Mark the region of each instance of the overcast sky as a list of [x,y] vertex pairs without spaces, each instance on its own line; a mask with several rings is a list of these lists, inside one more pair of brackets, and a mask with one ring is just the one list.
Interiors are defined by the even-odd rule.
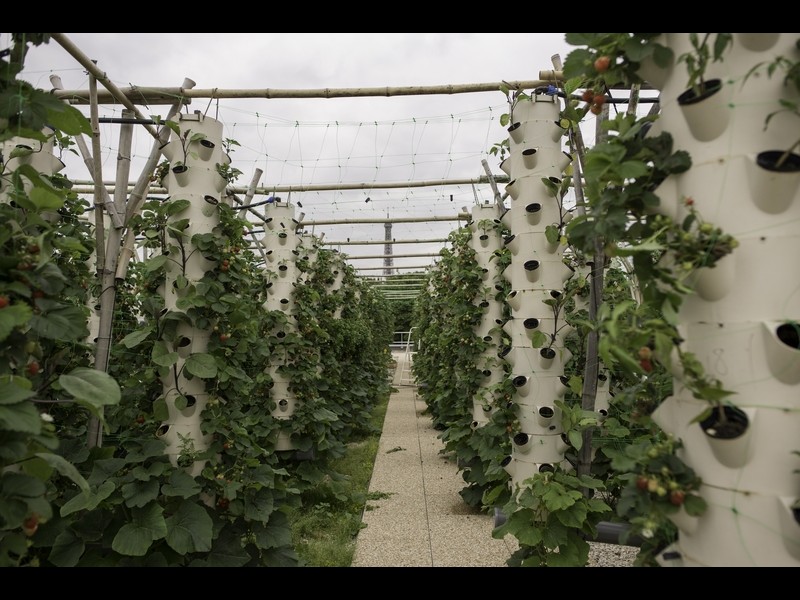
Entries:
[[[553,54],[565,59],[572,48],[564,42],[564,33],[352,33],[348,34],[268,33],[67,33],[68,38],[119,86],[176,87],[187,77],[195,81],[197,88],[244,89],[275,89],[405,86],[474,83],[538,79],[539,70],[551,69]],[[498,91],[473,94],[336,99],[253,99],[213,101],[194,99],[188,110],[201,110],[224,123],[224,136],[239,141],[231,164],[243,172],[236,185],[248,185],[257,166],[264,171],[260,185],[361,183],[476,178],[484,174],[480,159],[486,158],[496,174],[498,161],[487,154],[492,145],[508,136],[498,121],[507,108],[504,94]],[[368,191],[292,193],[291,202],[301,201],[306,220],[443,215],[455,215],[461,207],[492,199],[490,187],[462,185]],[[49,75],[60,74],[66,89],[88,89],[88,77],[83,67],[55,41],[29,51],[24,77],[39,87],[50,89]],[[385,228],[380,224],[320,226],[313,231],[329,240],[383,240]],[[445,237],[457,224],[451,221],[393,225],[394,239]],[[104,125],[101,131],[104,149],[104,180],[114,179],[117,125]],[[140,158],[149,153],[151,139],[140,127],[134,134],[134,151]],[[74,179],[89,179],[81,159],[66,156],[67,174]],[[437,252],[441,244],[416,245],[397,244],[393,253]],[[379,246],[342,246],[342,251],[352,255],[382,254]],[[396,266],[430,264],[432,258],[395,258]],[[167,106],[142,106],[141,113],[166,115]],[[101,106],[100,116],[120,116],[120,106]],[[352,263],[358,267],[382,265],[383,260],[359,260]],[[1,47],[7,46],[7,34],[0,34]],[[135,158],[132,180],[138,175]]]

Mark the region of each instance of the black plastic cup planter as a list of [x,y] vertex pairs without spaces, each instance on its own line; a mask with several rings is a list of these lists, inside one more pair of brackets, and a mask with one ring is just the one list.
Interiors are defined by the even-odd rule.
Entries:
[[791,173],[800,171],[800,155],[793,153],[780,150],[772,150],[770,151],[763,151],[756,155],[756,164],[760,167],[773,172]]
[[541,348],[540,353],[541,357],[547,360],[551,360],[555,358],[557,352],[553,349],[548,347],[549,348]]
[[524,328],[529,330],[533,329],[537,329],[539,327],[540,323],[539,319],[535,318],[526,318],[523,322]]
[[713,409],[710,415],[701,421],[700,425],[706,435],[712,438],[728,440],[737,438],[744,434],[749,425],[749,420],[746,414],[739,408],[732,406],[720,406]]

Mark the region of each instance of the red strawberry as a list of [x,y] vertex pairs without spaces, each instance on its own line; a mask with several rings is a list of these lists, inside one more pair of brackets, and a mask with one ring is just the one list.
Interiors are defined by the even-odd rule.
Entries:
[[600,56],[595,60],[594,64],[595,70],[599,73],[603,73],[607,71],[610,66],[611,60],[609,56]]
[[673,490],[670,494],[670,502],[674,505],[679,506],[683,504],[685,499],[685,493],[681,490]]

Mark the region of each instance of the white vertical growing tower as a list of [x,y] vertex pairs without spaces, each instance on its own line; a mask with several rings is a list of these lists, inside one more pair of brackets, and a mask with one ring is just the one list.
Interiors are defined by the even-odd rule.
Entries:
[[473,398],[472,417],[472,425],[473,429],[488,423],[493,410],[492,399],[488,397],[489,391],[502,382],[505,377],[504,370],[497,354],[500,343],[500,328],[503,324],[503,304],[495,298],[498,294],[497,279],[499,275],[497,252],[501,249],[502,236],[500,217],[500,206],[496,204],[485,204],[473,206],[470,225],[471,234],[470,245],[475,252],[477,263],[483,274],[483,293],[478,295],[473,302],[483,310],[481,322],[476,326],[476,334],[487,343],[487,347],[477,359],[476,368],[481,371],[483,378],[481,386]]
[[[296,259],[299,252],[300,239],[296,232],[298,223],[295,217],[293,204],[277,201],[266,205],[265,218],[265,231],[261,243],[265,246],[270,269],[275,275],[269,290],[265,306],[267,310],[283,312],[287,317],[279,326],[275,334],[279,339],[284,339],[290,333],[297,334],[297,327],[293,318],[295,305],[294,290],[299,274]],[[290,390],[290,380],[279,369],[286,361],[281,362],[277,358],[268,368],[268,372],[272,379],[271,400],[275,405],[271,412],[274,418],[284,421],[290,420],[294,414],[297,406],[297,400],[294,393]],[[294,450],[290,430],[285,427],[280,430],[276,443],[276,450]]]
[[[563,440],[560,412],[553,402],[567,391],[561,379],[570,354],[562,342],[568,330],[563,313],[554,306],[563,295],[564,283],[573,273],[563,262],[564,244],[548,242],[544,229],[549,225],[561,225],[562,206],[543,182],[543,178],[560,178],[570,159],[562,152],[561,140],[564,130],[559,126],[560,108],[556,96],[536,94],[529,99],[520,99],[512,106],[510,133],[510,156],[501,166],[512,179],[506,188],[511,198],[511,205],[502,220],[512,232],[505,242],[512,255],[511,263],[502,274],[513,286],[507,300],[513,316],[503,327],[512,340],[510,350],[505,357],[511,367],[511,379],[516,392],[514,402],[521,429],[513,438],[512,453],[502,464],[512,477],[512,487],[517,487],[536,473],[550,471],[566,463],[564,455],[567,445]],[[543,333],[548,342],[542,347],[533,347],[532,340],[537,331]]]
[[[684,65],[679,63],[663,73],[662,116],[656,125],[674,136],[675,146],[691,153],[693,165],[689,171],[664,182],[658,190],[662,212],[681,220],[689,198],[705,220],[738,239],[739,246],[712,269],[702,268],[693,282],[695,293],[686,299],[679,314],[682,349],[694,353],[708,374],[734,393],[725,400],[730,406],[715,408],[712,416],[699,423],[694,419],[708,407],[682,385],[682,374],[676,370],[675,392],[652,416],[661,427],[683,441],[682,457],[704,481],[700,492],[709,507],[701,517],[691,518],[681,511],[674,520],[679,529],[679,541],[658,557],[662,565],[709,566],[800,566],[800,524],[797,517],[800,486],[800,348],[797,325],[800,320],[800,271],[794,262],[800,253],[800,173],[768,171],[757,163],[759,152],[787,150],[800,138],[800,119],[789,111],[775,116],[765,129],[765,117],[780,108],[779,100],[798,102],[797,90],[783,82],[784,74],[780,69],[769,77],[765,67],[745,78],[755,64],[772,62],[779,55],[798,62],[797,34],[736,34],[722,61],[710,63],[705,78],[721,80],[722,89],[712,96],[685,108],[676,101],[688,85]],[[691,50],[688,34],[666,34],[666,42],[678,58]],[[740,435],[724,436],[725,424],[715,420],[724,410],[727,421],[745,425]]]
[[[222,148],[222,123],[197,112],[191,114],[181,114],[178,122],[179,132],[173,131],[170,140],[161,150],[170,162],[170,170],[164,181],[170,195],[168,201],[188,201],[184,209],[170,215],[167,228],[170,232],[168,258],[165,264],[166,277],[163,292],[166,313],[171,311],[182,312],[178,305],[180,298],[200,281],[206,272],[217,267],[216,261],[206,257],[192,245],[192,235],[210,233],[219,222],[218,207],[227,181],[219,172],[218,165],[231,162]],[[170,416],[157,430],[157,435],[163,438],[167,446],[166,451],[174,465],[178,464],[183,449],[201,451],[208,447],[208,439],[201,431],[201,414],[208,400],[208,393],[203,379],[198,375],[204,368],[205,359],[212,359],[206,352],[211,331],[199,329],[186,321],[179,321],[174,341],[166,341],[167,351],[177,353],[178,358],[168,375],[162,378],[163,394]],[[204,464],[198,461],[191,464],[190,473],[197,476]]]

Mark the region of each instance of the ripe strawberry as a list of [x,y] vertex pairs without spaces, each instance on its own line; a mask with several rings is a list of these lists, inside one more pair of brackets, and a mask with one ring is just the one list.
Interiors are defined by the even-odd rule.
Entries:
[[38,528],[39,521],[38,517],[35,513],[23,520],[23,525],[22,529],[24,534],[29,537],[34,535]]
[[136,419],[136,423],[138,424],[142,424],[145,422],[145,418],[143,415],[139,415]]
[[219,338],[220,342],[224,342],[223,343],[230,339],[231,335],[227,333],[223,333],[219,335]]
[[40,370],[40,366],[38,362],[37,361],[33,361],[33,362],[27,364],[26,369],[27,373],[32,376],[34,376],[38,374]]
[[602,105],[592,104],[590,108],[591,112],[596,115],[600,115],[602,111]]
[[648,488],[649,481],[647,477],[643,476],[639,476],[636,481],[636,485],[638,490],[642,491],[646,491]]
[[593,97],[593,103],[598,105],[601,106],[605,103],[607,99],[605,95],[598,94]]
[[588,103],[592,102],[594,97],[594,93],[592,89],[588,89],[583,92],[582,96],[582,100]]
[[599,73],[604,73],[609,69],[611,62],[611,58],[608,56],[600,56],[595,60],[594,65],[595,70]]
[[230,503],[229,499],[225,498],[220,498],[217,502],[217,507],[222,510],[227,510],[227,507],[228,509]]
[[642,369],[646,372],[652,372],[653,368],[653,366],[651,361],[646,359],[642,359],[641,361],[640,359],[640,365]]
[[7,307],[9,305],[10,301],[9,297],[5,295],[0,295],[0,309]]
[[670,502],[674,505],[679,506],[683,504],[685,499],[685,493],[681,490],[673,490],[670,494],[669,498]]
[[652,356],[652,351],[648,346],[643,346],[638,350],[637,354],[640,359],[645,360],[650,360]]

